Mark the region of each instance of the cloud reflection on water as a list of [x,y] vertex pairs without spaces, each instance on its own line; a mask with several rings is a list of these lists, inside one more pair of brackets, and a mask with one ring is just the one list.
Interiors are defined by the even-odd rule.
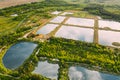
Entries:
[[58,25],[56,24],[47,24],[41,28],[37,31],[37,34],[47,34],[54,30]]
[[120,32],[109,31],[99,30],[99,40],[100,44],[104,45],[113,46],[112,43],[115,42],[119,42],[120,44]]
[[116,76],[102,73],[95,71],[89,70],[85,68],[76,66],[77,67],[70,67],[69,70],[69,74],[70,80],[120,80],[120,76]]
[[70,39],[79,40],[90,42],[93,42],[93,33],[94,33],[93,29],[82,28],[78,27],[68,26],[62,26],[56,34],[55,36],[57,37],[61,37]]
[[46,61],[41,61],[43,62],[39,62],[38,65],[33,72],[34,73],[40,74],[49,78],[53,79],[57,79],[58,75],[56,74],[58,74],[58,70],[59,68],[58,64],[51,64]]
[[72,17],[70,18],[69,18],[65,24],[77,25],[82,26],[93,27],[94,25],[94,20],[92,19],[80,18],[76,18]]
[[120,23],[119,22],[111,21],[103,20],[99,20],[99,27],[101,28],[108,27],[112,29],[119,30],[120,30]]

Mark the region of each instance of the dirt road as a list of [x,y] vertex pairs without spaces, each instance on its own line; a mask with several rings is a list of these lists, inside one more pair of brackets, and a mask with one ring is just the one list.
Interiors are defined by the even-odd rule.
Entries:
[[0,0],[0,9],[3,8],[12,6],[24,4],[34,2],[38,2],[43,0]]

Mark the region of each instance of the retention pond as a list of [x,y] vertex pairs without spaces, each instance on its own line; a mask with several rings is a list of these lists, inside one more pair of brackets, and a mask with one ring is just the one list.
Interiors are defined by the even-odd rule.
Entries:
[[10,49],[8,49],[8,50],[4,56],[3,59],[3,64],[4,64],[6,68],[12,69],[16,69],[17,68],[21,65],[22,65],[24,61],[28,58],[30,58],[28,57],[32,54],[33,50],[37,47],[37,44],[29,42],[20,42],[10,47]]

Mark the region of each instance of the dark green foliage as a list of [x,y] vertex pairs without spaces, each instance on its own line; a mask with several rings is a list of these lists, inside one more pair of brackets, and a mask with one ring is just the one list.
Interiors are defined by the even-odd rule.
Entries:
[[24,15],[28,13],[28,14],[31,13],[35,13],[37,9],[38,10],[39,8],[39,12],[43,12],[43,9],[45,13],[49,10],[47,10],[44,8],[49,8],[50,10],[50,6],[52,8],[56,7],[60,7],[63,6],[61,7],[70,6],[74,6],[76,5],[71,5],[61,0],[48,0],[46,1],[36,3],[35,1],[35,3],[27,4],[20,5],[13,7],[5,8],[0,10],[0,16],[9,16],[13,14],[16,14],[21,15],[16,17],[15,16],[14,20],[20,20],[20,17],[24,17]]
[[0,75],[0,80],[17,80],[15,79],[14,78],[14,77],[2,75]]
[[49,79],[44,77],[36,74],[28,74],[30,75],[25,75],[19,78],[18,80],[51,80]]
[[22,27],[24,28],[20,28],[16,30],[16,33],[20,33],[31,29],[31,27]]
[[[116,53],[116,49],[115,51],[110,48],[105,48],[107,47],[103,46],[97,44],[89,43],[78,41],[71,40],[60,38],[51,38],[50,41],[51,42],[47,42],[43,44],[39,44],[40,51],[38,55],[39,58],[40,56],[52,58],[57,58],[62,61],[67,62],[72,62],[85,63],[87,64],[101,67],[104,70],[106,70],[110,72],[120,73],[120,66],[119,68],[120,62],[120,56],[116,56],[115,58]],[[117,49],[118,53],[120,52]],[[114,68],[113,66],[114,64]]]
[[19,38],[22,34],[11,33],[9,34],[1,35],[0,38],[0,46],[3,46],[12,44],[17,42],[17,38]]
[[64,62],[61,61],[59,64],[59,72],[58,76],[59,74],[58,79],[60,80],[64,80],[62,79],[66,80],[69,80],[68,72],[69,70],[68,71],[69,66],[68,68],[69,65]]
[[32,29],[30,27],[26,27],[24,28],[20,28],[15,31],[17,32],[7,33],[9,34],[0,35],[0,46],[3,46],[12,44],[17,42],[18,40],[18,38],[22,37],[25,31],[30,30],[28,29]]
[[26,16],[27,15],[19,15],[15,17],[11,20],[17,21],[20,21],[24,19]]
[[83,10],[87,11],[92,14],[101,16],[101,17],[105,19],[109,19],[113,20],[120,21],[120,14],[111,13],[107,11],[104,9],[104,5],[91,4],[89,5],[83,9]]

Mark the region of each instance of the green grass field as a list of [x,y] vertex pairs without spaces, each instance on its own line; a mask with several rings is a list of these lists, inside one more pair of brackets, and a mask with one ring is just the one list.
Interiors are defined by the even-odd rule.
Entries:
[[105,8],[106,11],[116,14],[120,14],[120,10],[116,8],[109,8],[111,7],[107,8],[109,7]]
[[15,29],[19,23],[19,21],[13,21],[12,18],[0,16],[0,33],[3,33],[11,31]]

